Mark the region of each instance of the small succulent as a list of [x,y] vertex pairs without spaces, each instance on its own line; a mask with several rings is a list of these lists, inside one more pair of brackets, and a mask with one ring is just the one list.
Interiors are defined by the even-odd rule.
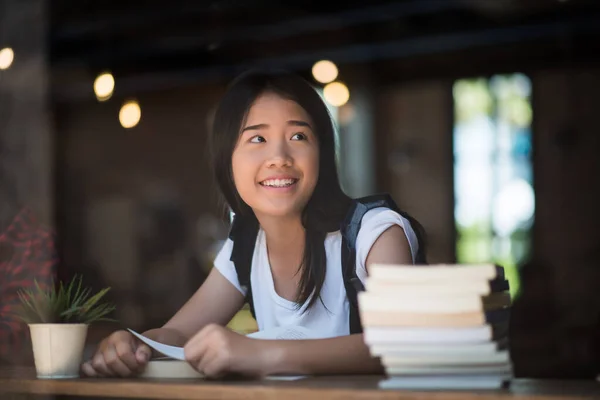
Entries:
[[53,283],[47,288],[42,288],[35,279],[33,289],[21,289],[18,293],[21,304],[14,314],[28,324],[43,323],[81,323],[88,324],[98,321],[115,321],[105,317],[115,309],[114,305],[100,301],[111,288],[106,288],[93,295],[91,288],[82,288],[82,276],[75,276],[67,286],[61,282],[57,285]]

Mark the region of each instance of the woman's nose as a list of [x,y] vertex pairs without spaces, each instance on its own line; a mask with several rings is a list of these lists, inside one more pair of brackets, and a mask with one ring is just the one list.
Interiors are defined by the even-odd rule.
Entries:
[[293,158],[291,154],[290,150],[286,142],[280,141],[281,142],[273,143],[270,155],[269,154],[268,165],[270,167],[276,167],[291,166],[293,163]]

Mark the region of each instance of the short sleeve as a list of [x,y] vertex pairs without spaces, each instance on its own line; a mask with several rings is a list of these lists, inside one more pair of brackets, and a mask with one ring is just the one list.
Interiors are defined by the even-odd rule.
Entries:
[[366,266],[366,259],[372,246],[381,234],[393,225],[399,225],[404,231],[410,247],[413,263],[415,262],[415,258],[418,251],[419,245],[416,235],[409,221],[396,212],[388,208],[382,207],[378,207],[367,212],[363,217],[360,229],[357,236],[356,245],[356,273],[360,280],[364,283],[367,275]]
[[227,239],[223,246],[217,255],[214,261],[214,266],[233,286],[245,296],[246,294],[246,288],[242,288],[240,285],[234,263],[230,260],[233,247],[233,242],[231,239]]

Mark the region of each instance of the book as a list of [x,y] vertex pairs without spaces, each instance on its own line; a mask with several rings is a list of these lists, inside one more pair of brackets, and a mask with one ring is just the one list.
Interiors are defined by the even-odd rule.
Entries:
[[486,295],[492,293],[503,292],[509,290],[509,282],[505,279],[495,279],[491,281],[478,280],[458,282],[453,282],[451,286],[440,282],[422,282],[416,283],[396,282],[392,282],[385,280],[379,280],[369,277],[365,283],[365,288],[367,292],[382,294],[389,293],[401,293],[405,295],[423,295],[424,293],[442,295],[452,295],[465,294]]
[[497,364],[510,362],[510,357],[508,351],[499,351],[491,353],[453,353],[447,352],[435,354],[411,354],[395,355],[385,354],[381,356],[381,363],[387,367],[420,366],[468,366]]
[[508,329],[510,320],[511,302],[508,283],[502,267],[491,264],[475,265],[445,265],[425,266],[403,265],[373,265],[365,283],[366,290],[358,295],[359,315],[364,328],[363,338],[369,349],[371,355],[380,359],[388,378],[380,383],[380,388],[413,389],[499,389],[512,378],[512,364],[508,343]]
[[145,379],[200,379],[204,378],[204,375],[197,371],[188,362],[167,358],[157,358],[149,361],[144,369],[138,376]]
[[363,334],[364,340],[367,345],[386,344],[451,344],[483,342],[497,339],[506,335],[508,331],[508,323],[501,323],[499,324],[483,324],[478,326],[468,327],[400,327],[365,326]]
[[452,365],[415,365],[385,366],[387,376],[404,375],[433,375],[456,376],[478,376],[488,374],[502,374],[512,376],[512,363],[498,363],[496,364],[488,364],[464,365],[460,366]]
[[[187,362],[173,359],[167,357],[163,358],[158,358],[150,360],[143,371],[137,376],[142,379],[202,379],[206,378],[203,374],[197,371]],[[290,381],[302,379],[306,377],[305,375],[271,375],[264,378],[266,380],[273,380]]]
[[394,282],[441,282],[445,284],[453,284],[454,282],[477,281],[490,281],[496,279],[504,279],[504,271],[503,267],[492,264],[478,264],[474,265],[464,264],[405,265],[397,265],[375,264],[371,266],[369,273],[371,278],[375,280]]
[[508,374],[488,374],[477,376],[446,376],[440,375],[410,376],[393,376],[379,382],[378,386],[382,389],[443,390],[473,390],[477,389],[486,390],[501,389],[505,387],[512,377]]
[[361,321],[364,326],[381,326],[432,327],[474,327],[489,323],[499,323],[509,320],[510,312],[510,307],[483,312],[479,311],[470,312],[448,313],[422,313],[418,312],[388,311],[372,311],[360,309],[359,312]]
[[449,355],[463,354],[467,356],[474,354],[491,354],[508,349],[508,339],[506,337],[498,341],[487,341],[471,343],[458,343],[450,345],[446,343],[442,344],[437,343],[433,344],[429,343],[424,343],[417,344],[413,343],[403,344],[371,344],[370,351],[373,356],[382,356],[384,355],[394,357],[412,356]]
[[480,296],[472,294],[441,295],[433,293],[413,294],[408,295],[402,292],[396,293],[379,293],[362,291],[358,295],[359,304],[363,312],[376,311],[395,311],[429,313],[457,313],[476,312],[507,307],[511,305],[510,293],[496,293],[485,296]]

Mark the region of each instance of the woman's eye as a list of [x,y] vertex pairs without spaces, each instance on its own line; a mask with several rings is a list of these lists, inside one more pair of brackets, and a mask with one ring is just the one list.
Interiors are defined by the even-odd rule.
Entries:
[[250,140],[251,143],[261,143],[267,141],[263,138],[265,137],[259,136],[258,135],[253,137]]
[[293,135],[291,139],[294,140],[306,140],[307,138],[305,134],[301,133],[297,133]]

